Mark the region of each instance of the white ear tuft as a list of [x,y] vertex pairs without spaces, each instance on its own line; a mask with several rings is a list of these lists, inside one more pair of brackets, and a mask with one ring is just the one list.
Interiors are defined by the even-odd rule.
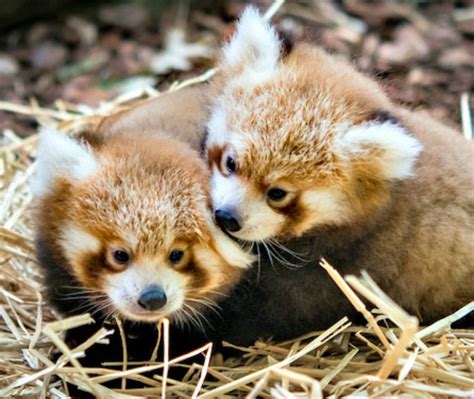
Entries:
[[391,121],[386,121],[382,123],[369,122],[353,127],[347,132],[343,138],[345,147],[351,152],[353,157],[371,157],[380,166],[385,179],[389,180],[394,179],[404,179],[413,176],[413,170],[414,164],[422,150],[422,146],[418,140],[408,134],[408,132],[401,126]]
[[225,61],[229,67],[234,68],[241,65],[257,72],[267,72],[275,69],[279,57],[280,49],[280,43],[277,34],[255,7],[249,6],[244,11],[239,21],[235,34],[228,45],[224,46],[224,57]]
[[97,163],[92,153],[86,148],[64,134],[52,129],[43,128],[40,133],[40,137],[37,152],[37,168],[30,181],[32,191],[35,196],[40,196],[46,193],[52,186],[57,178],[65,178],[77,180],[81,180],[96,172],[97,168]]

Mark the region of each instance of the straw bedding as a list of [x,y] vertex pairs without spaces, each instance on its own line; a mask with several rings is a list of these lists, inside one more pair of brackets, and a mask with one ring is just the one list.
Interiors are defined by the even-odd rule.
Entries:
[[[66,381],[103,398],[174,397],[241,397],[312,398],[353,396],[358,397],[474,397],[474,330],[453,330],[450,325],[474,309],[474,303],[470,303],[452,315],[428,327],[419,327],[417,319],[409,315],[384,295],[368,276],[343,278],[326,262],[321,263],[352,303],[366,318],[367,326],[354,326],[344,318],[325,331],[316,332],[285,342],[257,342],[251,347],[233,347],[243,353],[240,358],[223,359],[219,355],[211,356],[211,344],[195,350],[202,353],[202,362],[188,365],[182,363],[186,358],[168,359],[166,348],[172,344],[166,319],[159,326],[165,349],[164,357],[140,364],[128,362],[124,346],[124,359],[117,372],[117,364],[105,364],[100,368],[90,369],[81,367],[81,359],[87,347],[106,344],[109,332],[104,328],[77,348],[68,348],[62,339],[65,330],[94,321],[87,314],[63,320],[49,307],[41,293],[41,273],[35,261],[33,242],[33,224],[30,213],[32,198],[27,182],[34,169],[34,157],[37,135],[21,138],[7,129],[1,138],[0,158],[0,397],[39,398],[68,396]],[[0,109],[28,115],[42,124],[55,126],[71,132],[83,129],[104,115],[125,107],[133,100],[158,96],[159,92],[150,88],[123,96],[94,110],[58,101],[54,109],[43,109],[33,102],[28,107],[0,102]],[[187,367],[188,371],[181,382],[166,377],[171,367]],[[207,79],[213,74],[212,70],[201,76],[172,86],[171,91]],[[121,388],[113,390],[105,387],[103,383],[115,379],[121,381]],[[127,381],[141,381],[144,388],[127,388]],[[152,378],[143,374],[155,370],[157,375]],[[365,308],[362,297],[374,308]]]

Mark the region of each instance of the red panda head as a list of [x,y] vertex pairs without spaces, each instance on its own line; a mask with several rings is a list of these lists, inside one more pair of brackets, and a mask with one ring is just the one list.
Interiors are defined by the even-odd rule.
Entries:
[[56,131],[45,130],[41,133],[38,151],[37,170],[32,180],[32,189],[38,200],[38,232],[49,244],[63,261],[61,265],[74,277],[75,282],[88,297],[93,305],[88,311],[102,310],[102,314],[117,314],[133,320],[154,321],[166,316],[178,320],[190,318],[203,305],[211,303],[217,291],[238,278],[240,268],[246,267],[252,259],[213,224],[209,203],[207,170],[196,153],[182,143],[167,138],[149,137],[111,139],[104,147],[93,149]]
[[387,112],[392,106],[376,83],[364,77],[343,61],[329,55],[320,49],[303,44],[298,45],[286,56],[282,56],[278,36],[256,10],[249,7],[241,17],[235,36],[224,48],[218,92],[208,125],[207,156],[212,172],[212,197],[216,220],[223,228],[236,237],[245,240],[260,241],[273,237],[298,236],[316,227],[349,223],[368,215],[387,201],[390,181],[410,177],[421,146]]

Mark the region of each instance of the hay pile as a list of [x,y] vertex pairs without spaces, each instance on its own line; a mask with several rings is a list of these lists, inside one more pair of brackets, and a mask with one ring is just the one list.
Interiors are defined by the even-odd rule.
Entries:
[[[390,395],[413,397],[474,397],[474,330],[452,330],[449,325],[474,310],[474,303],[470,303],[454,314],[428,327],[419,327],[417,319],[409,315],[384,295],[368,276],[343,278],[326,262],[321,264],[367,320],[367,326],[352,326],[345,318],[326,330],[281,343],[259,342],[248,348],[234,347],[242,352],[242,357],[224,360],[218,356],[211,357],[211,344],[207,345],[186,356],[175,359],[164,358],[139,364],[128,362],[125,356],[119,372],[115,364],[105,364],[100,368],[90,369],[81,367],[81,358],[88,347],[105,343],[110,332],[103,329],[76,348],[68,348],[62,339],[65,330],[92,322],[88,314],[60,321],[41,296],[41,275],[34,258],[33,225],[29,211],[32,199],[27,182],[34,169],[34,157],[37,135],[21,138],[12,131],[5,130],[0,144],[0,397],[39,398],[54,397],[67,398],[67,381],[102,398],[176,397],[192,398],[233,397],[319,398],[330,396],[384,397]],[[160,93],[152,87],[125,95],[94,110],[59,101],[54,109],[42,109],[35,102],[26,107],[0,101],[0,110],[29,115],[43,125],[57,126],[72,133],[96,122],[100,117],[123,108],[137,99],[157,97]],[[208,79],[215,71],[211,70],[201,76],[170,86],[172,91]],[[181,382],[166,378],[171,367],[188,367],[188,372]],[[165,349],[170,343],[167,320],[160,324]],[[181,362],[197,353],[202,353],[201,364],[186,365]],[[104,383],[113,379],[121,380],[121,388],[113,391],[105,387]],[[127,389],[127,380],[141,381],[145,386],[140,389]],[[360,298],[364,298],[374,305],[374,309],[366,309]],[[142,375],[155,369],[158,374],[153,378]],[[50,360],[53,353],[63,354],[54,363]],[[279,8],[276,4],[269,15]]]

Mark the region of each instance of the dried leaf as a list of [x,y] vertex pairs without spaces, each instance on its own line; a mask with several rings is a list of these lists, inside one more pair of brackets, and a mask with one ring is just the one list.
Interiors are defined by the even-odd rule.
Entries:
[[165,43],[164,49],[153,57],[150,64],[151,71],[157,74],[165,74],[173,70],[180,71],[189,71],[192,67],[192,60],[198,58],[212,59],[214,53],[212,48],[208,45],[203,43],[188,43],[185,39],[185,34],[183,30],[176,28],[168,32]]

